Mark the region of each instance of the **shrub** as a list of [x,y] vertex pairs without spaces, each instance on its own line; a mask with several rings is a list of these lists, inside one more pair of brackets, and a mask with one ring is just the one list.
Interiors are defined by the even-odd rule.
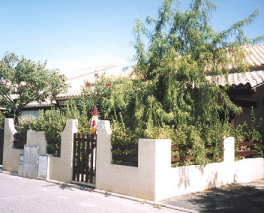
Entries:
[[45,110],[47,111],[40,110],[40,116],[37,118],[32,116],[26,117],[22,117],[24,118],[19,120],[19,124],[16,127],[18,132],[25,133],[29,130],[41,131],[45,131],[45,135],[48,145],[47,149],[49,154],[53,154],[55,156],[60,156],[61,140],[61,134],[65,127],[67,119],[78,119],[78,131],[81,133],[90,133],[90,121],[87,117],[86,105],[78,105],[79,102],[76,100],[69,100],[66,103],[65,109],[61,110],[52,108],[51,110]]
[[5,116],[0,110],[0,129],[3,129],[4,128]]

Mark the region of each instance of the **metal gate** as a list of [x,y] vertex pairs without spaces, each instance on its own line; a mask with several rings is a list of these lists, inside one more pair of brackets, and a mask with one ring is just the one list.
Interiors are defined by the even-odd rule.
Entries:
[[96,140],[94,136],[89,136],[88,134],[78,133],[74,133],[74,140],[73,161],[73,173],[72,182],[76,182],[78,184],[85,184],[95,186],[95,176],[96,164],[95,166],[96,158]]

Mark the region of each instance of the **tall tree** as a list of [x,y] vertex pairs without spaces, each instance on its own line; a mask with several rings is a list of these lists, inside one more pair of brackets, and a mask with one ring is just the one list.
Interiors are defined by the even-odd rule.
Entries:
[[104,80],[99,78],[95,85],[88,84],[83,94],[90,98],[100,96],[100,102],[94,101],[97,105],[104,104],[100,106],[105,119],[112,119],[113,132],[112,137],[114,142],[118,141],[122,144],[135,142],[135,136],[153,138],[171,138],[173,142],[181,147],[180,158],[184,161],[186,154],[195,156],[195,163],[202,165],[208,163],[207,154],[214,155],[213,159],[221,159],[220,150],[207,150],[206,146],[213,142],[218,143],[222,141],[224,135],[230,136],[227,131],[233,131],[229,124],[225,125],[231,113],[240,113],[241,109],[232,103],[225,91],[215,83],[210,83],[206,78],[207,74],[225,75],[231,69],[244,71],[249,68],[244,55],[243,46],[263,40],[264,35],[252,40],[243,33],[243,26],[252,24],[258,13],[257,9],[248,17],[234,24],[226,30],[219,32],[215,31],[211,23],[212,13],[218,6],[207,0],[193,0],[187,10],[183,11],[178,8],[179,3],[172,0],[164,0],[158,11],[158,19],[148,16],[145,23],[136,20],[134,28],[135,40],[134,45],[136,52],[134,59],[136,64],[129,79],[115,81],[111,81],[111,88],[106,88],[104,84],[97,84]]
[[158,19],[148,16],[145,23],[137,19],[134,28],[135,41],[133,44],[136,51],[134,58],[136,64],[133,70],[133,83],[134,95],[127,109],[131,109],[129,114],[131,118],[126,123],[130,128],[137,131],[141,137],[167,137],[166,132],[170,132],[171,139],[186,151],[182,156],[187,153],[195,156],[195,163],[202,165],[206,163],[205,157],[206,153],[205,144],[213,142],[221,142],[224,133],[223,122],[227,120],[230,114],[240,113],[241,109],[232,103],[225,91],[216,84],[206,81],[206,75],[211,73],[222,75],[233,69],[244,71],[249,69],[242,46],[264,40],[264,35],[254,39],[250,39],[243,33],[243,27],[252,24],[258,13],[258,8],[248,17],[232,25],[226,30],[219,32],[215,31],[211,22],[213,11],[217,9],[217,5],[208,0],[193,0],[186,11],[179,9],[179,1],[164,0],[158,11]]
[[36,101],[43,101],[47,98],[51,97],[55,97],[61,92],[67,90],[67,84],[65,83],[66,77],[63,75],[59,74],[57,70],[51,70],[46,68],[46,63],[36,62],[26,59],[23,56],[20,58],[13,53],[6,53],[3,58],[0,62],[0,103],[1,107],[5,107],[14,111],[14,115],[16,119],[20,116],[24,107],[31,102]]
[[215,31],[211,23],[212,13],[218,6],[212,3],[208,0],[193,0],[186,11],[178,10],[179,3],[172,0],[165,0],[158,11],[158,18],[156,19],[150,16],[146,18],[146,25],[137,19],[134,27],[135,37],[135,41],[134,46],[136,50],[135,60],[136,64],[134,71],[135,75],[145,87],[145,93],[138,96],[141,111],[139,119],[145,121],[145,128],[148,128],[148,124],[158,126],[164,123],[176,125],[182,123],[195,125],[200,124],[211,124],[219,119],[219,113],[223,113],[227,115],[231,112],[235,113],[239,111],[237,107],[231,102],[225,92],[216,85],[209,83],[205,78],[208,72],[219,74],[227,73],[230,68],[234,68],[242,71],[248,68],[242,46],[263,40],[264,36],[251,40],[243,33],[243,27],[252,23],[258,14],[258,8],[248,17],[232,25],[229,29],[219,32]]

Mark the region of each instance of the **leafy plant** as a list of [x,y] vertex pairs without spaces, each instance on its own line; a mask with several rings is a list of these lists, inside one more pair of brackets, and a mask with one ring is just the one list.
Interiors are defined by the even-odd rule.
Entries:
[[263,140],[263,135],[261,132],[261,128],[262,120],[260,117],[258,124],[254,113],[254,109],[255,108],[251,107],[251,120],[250,124],[249,124],[245,122],[241,125],[238,125],[235,129],[234,133],[235,133],[236,142],[251,141],[258,142],[262,142]]
[[0,129],[3,129],[4,128],[5,116],[1,111],[0,113]]
[[[239,142],[251,141],[261,143],[261,145],[259,146],[254,146],[254,149],[258,151],[258,154],[254,156],[257,157],[263,157],[264,155],[264,137],[263,132],[261,132],[262,119],[260,118],[258,124],[254,113],[254,109],[255,108],[251,107],[251,121],[249,124],[244,121],[244,123],[240,125],[239,125],[235,128],[234,133],[236,145],[235,149],[238,150],[239,150],[239,145],[238,147]],[[238,160],[242,158],[239,156],[235,158]]]
[[43,123],[37,118],[33,116],[25,116],[21,119],[20,117],[19,122],[16,126],[16,129],[18,133],[25,133],[29,130],[42,131],[43,129],[43,125],[42,125]]
[[[171,0],[164,0],[158,11],[158,19],[148,16],[145,24],[137,18],[134,27],[135,42],[133,43],[136,53],[134,57],[135,65],[130,80],[133,91],[124,108],[119,111],[123,118],[124,128],[127,132],[133,130],[138,137],[160,138],[169,137],[182,148],[178,155],[183,159],[186,154],[195,156],[195,164],[205,165],[208,161],[205,157],[208,153],[217,161],[221,160],[220,148],[216,148],[218,143],[233,130],[225,122],[231,114],[241,114],[241,108],[237,107],[229,98],[224,88],[220,88],[217,84],[208,82],[206,78],[206,72],[221,74],[228,73],[229,67],[231,65],[242,71],[249,69],[241,46],[251,43],[243,32],[243,27],[253,22],[258,13],[256,9],[250,16],[234,24],[228,29],[221,32],[214,31],[211,22],[212,12],[216,9],[216,5],[207,0],[194,0],[186,11],[177,9],[178,4]],[[207,144],[217,145],[207,153],[206,149]],[[126,140],[124,130],[118,133]],[[121,117],[114,118],[121,123]],[[119,138],[114,133],[113,140]],[[181,162],[185,164],[191,162]]]
[[45,131],[45,135],[48,145],[47,149],[49,154],[53,154],[55,156],[60,156],[61,140],[61,134],[65,127],[67,119],[78,119],[78,131],[81,133],[90,133],[90,121],[87,116],[86,105],[83,104],[79,105],[77,104],[81,102],[70,100],[66,102],[66,107],[62,111],[58,109],[54,109],[43,111],[42,109],[40,112],[40,117],[36,118],[37,117],[25,117],[20,121],[18,125],[16,125],[17,131],[22,133],[26,133],[29,129],[37,131]]
[[[138,143],[138,138],[171,138],[173,144],[177,144],[182,149],[178,153],[183,160],[186,154],[195,156],[195,161],[181,161],[180,165],[195,164],[204,165],[209,162],[221,160],[219,143],[233,132],[240,132],[227,124],[230,114],[238,114],[242,112],[241,108],[237,107],[229,98],[224,88],[219,87],[216,83],[206,80],[206,74],[227,74],[230,66],[243,71],[249,69],[247,64],[242,46],[261,40],[264,36],[251,40],[243,33],[243,27],[252,23],[259,13],[257,9],[248,17],[234,24],[226,30],[219,32],[215,31],[211,23],[212,12],[218,7],[208,0],[193,0],[186,12],[177,8],[179,3],[172,0],[164,0],[158,11],[158,19],[148,16],[145,24],[137,19],[134,26],[135,43],[133,43],[136,53],[134,57],[135,65],[131,74],[125,77],[116,77],[96,76],[95,82],[86,82],[83,88],[82,97],[74,102],[70,108],[66,107],[64,112],[71,118],[81,116],[80,120],[86,120],[82,116],[97,106],[100,119],[110,119],[112,129],[111,142],[123,145]],[[260,137],[257,132],[251,129],[250,137],[256,139]],[[206,155],[212,156],[212,160],[207,160]]]
[[18,56],[13,53],[6,53],[3,58],[0,62],[0,74],[1,78],[0,83],[0,102],[1,106],[13,111],[14,115],[15,123],[17,123],[18,119],[22,112],[22,109],[29,103],[35,101],[39,102],[51,97],[55,97],[61,92],[65,91],[67,88],[66,80],[66,76],[62,75],[56,70],[51,70],[46,68],[46,63],[36,62],[24,58],[23,56],[19,58]]

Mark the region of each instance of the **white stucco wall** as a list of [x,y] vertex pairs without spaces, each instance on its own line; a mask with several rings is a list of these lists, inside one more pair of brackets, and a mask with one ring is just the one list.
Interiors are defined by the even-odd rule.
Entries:
[[[264,177],[264,158],[245,159],[234,162],[234,138],[230,137],[225,139],[224,144],[224,162],[209,164],[202,168],[198,166],[188,166],[171,168],[171,141],[166,139],[159,140],[155,139],[139,139],[139,148],[138,167],[134,167],[111,164],[111,144],[110,140],[111,130],[109,121],[98,121],[97,142],[96,173],[96,188],[103,190],[122,194],[139,198],[157,201],[170,197],[202,190],[213,187],[218,187],[227,184],[249,182]],[[65,182],[71,182],[73,165],[72,161],[73,157],[73,133],[77,132],[77,120],[68,120],[65,128],[62,134],[61,157],[48,156],[48,174],[47,179]],[[14,127],[13,119],[6,119],[5,124],[4,154],[3,157],[3,170],[9,172],[18,173],[19,156],[24,150],[12,149],[13,135],[16,131]],[[45,154],[46,150],[46,144],[44,132],[29,131],[27,145],[39,146],[39,154]]]
[[[59,181],[64,182],[71,182],[72,178],[72,170],[73,148],[73,135],[77,130],[77,120],[67,120],[65,129],[62,133],[61,142],[61,157],[54,157],[48,154],[47,179]],[[13,141],[13,136],[16,131],[14,127],[14,123],[13,119],[6,119],[5,122],[4,145],[3,162],[3,170],[9,172],[18,173],[19,165],[19,158],[23,151],[22,149],[12,149]],[[38,155],[45,155],[47,151],[47,144],[44,133],[43,131],[37,131],[29,130],[27,133],[27,146],[38,146]]]
[[158,200],[168,197],[170,197],[190,193],[204,190],[210,188],[219,187],[227,184],[236,183],[244,183],[253,181],[264,177],[264,172],[263,168],[264,162],[263,158],[254,158],[250,159],[245,159],[231,163],[214,163],[206,165],[203,169],[200,169],[199,166],[188,166],[173,168],[171,168],[171,171],[167,173],[169,178],[170,179],[165,182],[166,194],[158,196]]
[[28,130],[27,133],[27,145],[30,146],[39,146],[38,153],[40,155],[42,155],[47,153],[47,142],[45,137],[45,133],[44,131],[40,131]]
[[71,182],[72,178],[73,166],[72,158],[73,160],[73,134],[77,132],[77,128],[78,122],[77,120],[67,120],[65,129],[62,133],[61,140],[61,153],[60,157],[49,156],[49,168],[48,179],[53,180],[64,182]]
[[17,132],[14,126],[14,120],[10,118],[6,118],[5,120],[4,139],[3,159],[3,170],[9,172],[14,173],[18,173],[18,167],[20,155],[24,151],[20,149],[13,149],[14,133],[16,133]]
[[160,140],[152,139],[139,139],[139,150],[138,167],[134,167],[111,164],[111,146],[110,137],[111,131],[109,121],[98,121],[99,129],[97,133],[97,151],[96,174],[96,188],[102,190],[150,200],[157,201],[170,197],[184,194],[203,190],[208,188],[217,187],[227,184],[234,183],[249,182],[264,177],[264,162],[263,158],[246,159],[234,162],[234,137],[226,138],[224,142],[224,154],[225,158],[224,162],[209,164],[202,168],[198,166],[188,166],[171,168],[171,141],[164,139]]

